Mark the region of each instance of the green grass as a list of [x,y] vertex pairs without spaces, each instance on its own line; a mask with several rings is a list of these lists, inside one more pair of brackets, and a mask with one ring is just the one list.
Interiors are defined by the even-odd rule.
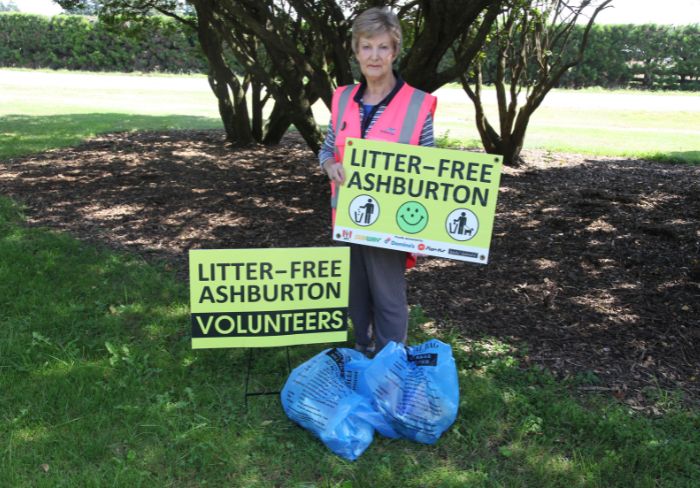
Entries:
[[[0,69],[0,159],[72,144],[98,133],[127,130],[221,128],[215,100],[204,76],[146,75],[35,70]],[[598,89],[580,90],[553,90],[533,116],[526,139],[525,148],[540,148],[556,152],[572,152],[596,155],[640,157],[671,162],[700,163],[700,95],[687,92],[647,92],[635,90],[606,91]],[[459,86],[449,85],[438,90],[438,110],[436,116],[436,133],[461,142],[465,146],[480,146],[471,103]],[[488,86],[484,91],[486,100],[485,108],[493,123],[497,125],[494,89]],[[321,101],[314,105],[315,116],[321,125],[328,123],[329,113]]]
[[[525,141],[525,148],[537,148],[557,152],[568,152],[604,156],[617,156],[676,160],[689,163],[700,164],[700,103],[697,111],[647,111],[636,109],[619,110],[600,108],[557,108],[544,106],[536,111],[530,123]],[[452,138],[465,141],[465,145],[473,144],[480,145],[474,124],[473,107],[452,104],[436,114],[438,130],[447,130]],[[492,123],[498,128],[498,119],[495,105],[487,105],[486,109]],[[645,94],[652,97],[662,96]]]
[[[697,410],[684,407],[672,392],[648,391],[664,416],[647,418],[601,397],[578,395],[578,386],[596,383],[594,374],[559,383],[544,371],[520,366],[510,351],[511,345],[484,338],[465,341],[455,336],[441,337],[456,350],[462,400],[457,421],[435,447],[378,438],[355,464],[341,460],[287,419],[275,397],[252,397],[248,412],[242,404],[246,355],[240,350],[192,351],[189,344],[187,289],[165,265],[146,263],[134,256],[115,253],[76,241],[67,235],[25,226],[19,207],[0,196],[0,486],[24,487],[125,486],[307,486],[644,487],[693,487],[700,478],[700,417]],[[203,77],[146,77],[0,69],[0,159],[68,145],[95,134],[120,130],[220,127],[214,102]],[[569,113],[564,124],[589,124],[570,133],[552,122],[530,132],[528,141],[579,152],[613,150],[683,160],[700,156],[697,138],[686,138],[681,132],[698,126],[696,112],[667,115],[609,114],[606,124],[595,122],[599,111]],[[458,132],[467,126],[469,105],[443,104],[438,127],[446,144],[475,138]],[[254,389],[279,386],[279,379],[262,375],[263,369],[283,371],[284,351],[270,350],[257,354]],[[612,147],[600,127],[618,124],[624,128],[635,122],[642,131],[665,127],[663,141],[674,141],[668,149],[658,138],[639,149],[648,136],[614,137]],[[412,344],[427,339],[418,326],[427,319],[415,308],[411,318]],[[292,362],[297,365],[322,349],[322,345],[292,348]],[[8,74],[30,75],[19,81]],[[554,110],[551,117],[564,117],[563,112]],[[326,123],[321,107],[319,121]]]
[[87,113],[136,113],[144,115],[182,115],[218,118],[216,101],[210,90],[205,75],[154,75],[42,70],[0,69],[0,115],[14,114],[37,115]]
[[[453,345],[459,370],[461,401],[458,419],[435,446],[378,438],[358,461],[351,463],[336,457],[311,435],[287,420],[276,397],[251,397],[248,412],[243,405],[245,354],[239,350],[190,350],[187,289],[165,265],[149,264],[139,259],[81,243],[64,234],[24,226],[21,210],[5,198],[0,199],[0,358],[0,486],[24,487],[159,486],[325,486],[626,487],[692,487],[700,477],[700,415],[682,406],[675,396],[651,391],[666,414],[650,419],[595,395],[578,398],[577,387],[597,381],[591,373],[562,384],[539,369],[521,367],[510,353],[510,345],[487,339],[464,341],[455,336],[441,337]],[[283,371],[284,350],[270,350],[256,354],[255,389],[275,385],[277,378],[263,376],[264,371]],[[419,327],[426,319],[418,308],[411,313],[412,343],[427,339]],[[322,349],[323,345],[292,348],[292,363],[298,364]]]
[[[571,129],[563,127],[549,126],[538,126],[531,134],[528,140],[528,146],[541,148],[556,152],[574,152],[593,155],[639,157],[648,158],[652,155],[667,154],[689,162],[700,163],[698,156],[700,150],[694,142],[691,145],[686,134],[669,132],[661,135],[657,134],[652,131],[641,130],[637,131],[623,130],[616,131],[612,128],[599,128],[591,127]],[[700,117],[698,117],[697,127],[700,127]],[[700,134],[694,136],[700,138]]]
[[0,159],[16,157],[26,154],[75,145],[86,139],[102,133],[128,131],[186,129],[204,129],[219,128],[218,121],[209,118],[189,116],[157,116],[111,113],[94,113],[90,114],[68,114],[39,116],[9,115],[0,117]]
[[123,131],[184,129],[209,129],[222,127],[217,111],[216,102],[203,76],[151,76],[108,73],[86,73],[62,71],[42,71],[1,69],[0,74],[0,159],[61,147],[71,146],[100,133]]
[[[636,88],[606,88],[599,86],[570,89],[570,90],[582,93],[592,93],[621,94],[651,94],[667,97],[694,95],[694,92],[685,90],[652,90]],[[444,86],[451,89],[460,90],[462,89],[461,83],[455,82],[445,84]],[[493,84],[485,84],[482,89],[487,90],[493,90],[495,89]]]

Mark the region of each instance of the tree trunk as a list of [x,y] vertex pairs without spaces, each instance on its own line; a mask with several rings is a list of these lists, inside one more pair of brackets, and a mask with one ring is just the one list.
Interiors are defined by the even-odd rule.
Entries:
[[264,137],[261,139],[263,144],[268,145],[274,145],[279,143],[286,132],[290,125],[289,117],[287,117],[286,112],[279,103],[275,103],[273,109],[267,122],[266,123],[264,131]]
[[233,122],[234,133],[230,135],[227,132],[227,139],[237,146],[246,146],[254,143],[255,141],[251,128],[250,120],[248,112],[245,90],[241,86],[237,78],[234,73],[230,73],[228,87],[233,94],[233,102],[234,106],[233,113],[234,117]]
[[252,114],[252,134],[255,140],[259,142],[263,141],[263,110],[264,104],[261,96],[262,86],[259,82],[252,80],[251,85],[251,96],[252,102],[251,106]]
[[[503,156],[503,164],[516,167],[522,163],[521,153],[530,117],[542,102],[545,96],[557,83],[568,70],[582,62],[590,31],[597,14],[613,0],[603,0],[589,18],[575,55],[570,59],[558,58],[550,59],[553,52],[563,52],[568,43],[576,21],[590,3],[584,1],[577,7],[573,7],[564,2],[545,2],[547,9],[544,13],[530,6],[522,10],[520,6],[510,5],[501,17],[491,42],[497,43],[494,83],[496,90],[500,126],[498,133],[493,129],[484,112],[481,95],[482,78],[480,62],[475,67],[476,82],[473,91],[466,76],[461,76],[462,86],[474,104],[477,125],[485,151]],[[523,87],[527,87],[525,104],[518,110],[518,95]],[[546,23],[549,17],[559,19],[559,23]],[[507,81],[511,89],[506,90]]]
[[523,147],[523,142],[518,143],[511,139],[507,144],[503,144],[502,149],[497,153],[503,155],[503,164],[508,166],[515,167],[521,166],[524,162],[520,155]]
[[323,137],[310,110],[308,110],[294,118],[293,123],[311,150],[316,154],[320,150],[323,139]]
[[235,117],[232,103],[228,95],[227,85],[225,80],[217,79],[216,74],[212,68],[210,68],[208,78],[209,84],[213,92],[217,99],[219,112],[226,135],[227,140],[233,140],[236,134]]
[[209,63],[209,84],[218,101],[218,106],[227,139],[236,145],[245,146],[254,142],[253,135],[251,131],[250,123],[244,90],[233,72],[228,68],[223,55],[223,43],[210,23],[210,11],[206,8],[200,8],[199,4],[195,3],[198,17],[197,31],[201,47]]
[[472,101],[475,109],[475,123],[483,145],[486,152],[492,154],[497,154],[501,145],[501,137],[490,124],[484,110],[481,95],[481,89],[483,85],[480,63],[477,63],[475,67],[475,74],[476,78],[475,87],[473,91],[465,74],[459,77],[464,90]]

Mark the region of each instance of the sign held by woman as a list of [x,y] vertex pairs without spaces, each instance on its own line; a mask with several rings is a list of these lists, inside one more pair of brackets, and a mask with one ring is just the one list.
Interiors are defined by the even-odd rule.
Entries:
[[347,179],[339,192],[333,236],[334,240],[478,263],[487,263],[500,179],[502,156],[361,139],[347,139],[343,163]]

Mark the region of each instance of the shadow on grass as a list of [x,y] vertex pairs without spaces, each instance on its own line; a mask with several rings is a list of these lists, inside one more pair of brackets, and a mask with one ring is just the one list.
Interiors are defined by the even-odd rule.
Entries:
[[126,132],[142,130],[203,129],[221,128],[221,119],[180,115],[170,115],[154,116],[114,113],[91,113],[84,114],[50,115],[42,116],[10,115],[0,116],[0,160],[62,147],[75,145],[85,139],[101,133],[114,132]]
[[679,164],[700,165],[700,151],[684,151],[680,152],[657,153],[651,156],[650,159],[664,163]]
[[[570,164],[553,154],[547,164],[505,173],[502,182],[492,243],[493,265],[478,267],[447,260],[425,258],[409,275],[409,303],[422,305],[428,315],[438,320],[437,329],[458,328],[461,337],[494,337],[503,343],[518,344],[534,363],[544,364],[563,376],[587,375],[613,391],[626,393],[634,400],[648,388],[686,388],[689,395],[697,390],[699,348],[693,321],[698,294],[691,267],[697,255],[698,167],[625,160],[588,160]],[[170,262],[184,275],[188,248],[255,248],[329,245],[328,182],[319,175],[317,160],[299,138],[288,138],[281,147],[232,148],[222,143],[222,131],[114,134],[73,148],[6,164],[0,174],[0,192],[26,203],[32,221],[70,232],[79,237]]]
[[[65,235],[22,226],[19,210],[3,198],[0,202],[0,416],[0,486],[194,485],[229,486],[545,486],[687,486],[700,475],[696,454],[700,441],[698,416],[680,412],[655,421],[630,415],[624,408],[593,400],[585,407],[572,399],[566,387],[541,371],[521,368],[503,346],[497,353],[453,343],[457,364],[474,366],[459,371],[461,398],[458,420],[435,446],[378,438],[357,462],[349,463],[331,454],[316,439],[287,420],[276,398],[252,398],[248,413],[243,408],[244,352],[240,350],[190,350],[186,289],[170,272],[132,257],[83,244]],[[283,370],[284,349],[261,351],[257,361],[264,369]],[[294,366],[321,350],[322,346],[293,347]],[[412,313],[412,322],[425,320],[420,313]]]

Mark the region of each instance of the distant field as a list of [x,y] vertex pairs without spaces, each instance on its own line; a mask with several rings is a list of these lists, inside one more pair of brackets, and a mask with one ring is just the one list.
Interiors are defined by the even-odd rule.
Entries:
[[[660,154],[700,162],[700,94],[677,93],[654,93],[638,91],[607,91],[593,89],[589,90],[554,90],[545,99],[541,107],[535,112],[528,129],[525,147],[536,147],[563,152],[577,152],[606,155],[647,156]],[[478,135],[474,126],[474,112],[465,95],[457,87],[438,91],[442,112],[438,112],[438,128],[449,131],[451,136],[457,139],[476,139]],[[486,92],[490,100],[486,107],[493,124],[497,125],[495,90],[491,89]]]
[[[0,74],[0,157],[73,144],[96,133],[118,130],[201,128],[217,128],[221,126],[215,101],[204,76],[101,74],[59,71],[43,71],[1,69]],[[700,94],[678,93],[651,93],[636,91],[554,90],[534,116],[528,131],[526,146],[558,151],[611,155],[648,156],[657,155],[700,162]],[[439,100],[436,121],[437,134],[461,141],[466,145],[478,145],[478,135],[474,126],[474,112],[471,103],[459,86],[451,85],[436,91]],[[314,107],[319,124],[326,124],[329,117],[328,110],[321,102]],[[495,91],[487,88],[487,111],[495,117]]]
[[148,76],[54,71],[8,70],[0,70],[0,158],[16,156],[32,152],[73,145],[96,134],[117,131],[221,128],[216,106],[205,76]]

